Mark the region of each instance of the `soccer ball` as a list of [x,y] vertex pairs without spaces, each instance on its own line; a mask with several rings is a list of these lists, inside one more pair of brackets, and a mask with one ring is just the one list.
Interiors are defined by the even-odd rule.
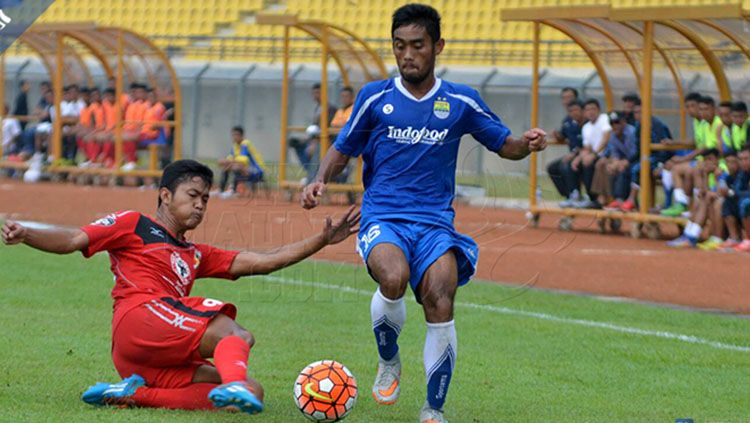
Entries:
[[318,423],[335,422],[343,419],[353,408],[356,402],[358,390],[356,380],[352,373],[344,366],[336,361],[328,360],[315,362],[305,367],[300,373],[294,385],[294,399],[297,406],[308,419]]

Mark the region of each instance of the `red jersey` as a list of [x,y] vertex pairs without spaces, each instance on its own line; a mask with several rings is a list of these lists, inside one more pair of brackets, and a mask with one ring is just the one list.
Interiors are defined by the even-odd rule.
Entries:
[[88,247],[81,252],[87,258],[100,251],[108,251],[111,263],[111,270],[115,277],[115,285],[112,291],[115,313],[115,322],[126,311],[135,306],[150,298],[157,297],[185,297],[189,295],[195,279],[211,277],[229,279],[237,279],[229,273],[232,264],[239,251],[222,250],[205,244],[195,244],[178,240],[176,236],[151,218],[138,212],[126,211],[109,215],[81,228],[88,235],[89,241]]

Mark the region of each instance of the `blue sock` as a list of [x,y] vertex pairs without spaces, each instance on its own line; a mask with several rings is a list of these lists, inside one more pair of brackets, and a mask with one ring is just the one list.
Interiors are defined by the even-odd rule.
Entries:
[[378,288],[373,297],[371,303],[371,313],[373,329],[378,348],[380,358],[384,361],[390,361],[397,355],[398,351],[397,339],[405,322],[406,314],[406,307],[403,297],[396,300],[392,300],[384,297]]
[[427,331],[424,350],[424,363],[427,381],[427,400],[431,408],[439,410],[443,409],[456,360],[457,348],[457,341],[454,320],[443,323],[427,323]]

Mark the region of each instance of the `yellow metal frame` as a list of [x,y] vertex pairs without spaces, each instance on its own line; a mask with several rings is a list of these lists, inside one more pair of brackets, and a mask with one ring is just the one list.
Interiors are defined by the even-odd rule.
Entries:
[[[606,51],[621,51],[626,57],[641,92],[643,117],[640,136],[641,142],[640,206],[637,213],[545,208],[536,202],[537,176],[537,154],[532,154],[530,161],[530,180],[529,195],[530,211],[537,219],[541,213],[553,213],[568,216],[592,216],[598,218],[627,219],[639,222],[669,222],[684,223],[684,219],[668,218],[647,214],[653,203],[649,159],[652,151],[664,150],[666,146],[651,143],[651,117],[654,110],[652,105],[653,65],[654,51],[660,55],[672,76],[680,103],[679,109],[681,134],[685,134],[687,124],[684,105],[684,91],[679,74],[679,67],[668,52],[684,49],[660,43],[654,30],[659,26],[669,28],[684,38],[703,58],[708,69],[714,77],[721,100],[731,100],[730,84],[716,52],[700,34],[681,22],[687,21],[698,22],[719,32],[739,48],[739,52],[750,58],[750,45],[712,20],[717,19],[737,19],[750,21],[750,13],[743,10],[740,4],[705,6],[621,8],[613,9],[611,5],[560,7],[541,7],[510,9],[502,11],[501,19],[505,21],[533,21],[532,103],[531,118],[532,127],[538,125],[539,101],[540,25],[546,25],[564,33],[583,49],[596,69],[602,84],[608,108],[613,108],[614,100],[606,68],[597,55]],[[625,48],[606,28],[586,19],[596,19],[616,22],[642,36],[640,72],[629,53],[637,50]],[[616,49],[596,51],[572,25],[580,25],[596,31],[615,45]]]
[[[150,83],[156,87],[158,80],[147,58],[152,58],[163,64],[168,74],[171,87],[174,93],[174,120],[170,121],[157,122],[155,126],[172,127],[174,136],[173,156],[176,160],[182,157],[182,97],[178,78],[166,54],[148,39],[134,32],[122,28],[106,27],[99,27],[92,23],[71,23],[67,24],[37,24],[28,29],[17,41],[26,45],[39,56],[51,78],[55,99],[61,99],[64,81],[75,77],[70,66],[66,66],[66,58],[72,58],[81,68],[88,83],[93,84],[91,73],[80,54],[66,43],[66,39],[70,39],[85,47],[85,53],[94,57],[102,67],[107,77],[116,77],[116,106],[119,118],[115,128],[115,169],[80,169],[68,166],[49,166],[48,172],[144,176],[160,176],[161,172],[157,167],[157,148],[151,148],[148,169],[126,172],[119,169],[122,159],[122,128],[124,120],[120,99],[124,91],[123,85],[125,76],[130,80],[134,80],[136,73],[124,59],[127,56],[134,56],[139,60]],[[62,150],[62,123],[60,119],[54,119],[51,140],[51,152],[54,157],[60,157]],[[4,64],[5,54],[0,57],[0,96],[3,92],[5,74]],[[23,164],[0,161],[0,167],[25,168]],[[147,46],[146,50],[127,41],[126,36]],[[55,116],[60,116],[60,101],[55,101]],[[0,119],[4,117],[6,113],[0,113]],[[109,60],[115,59],[114,67]]]
[[[339,69],[341,77],[345,85],[351,85],[351,69],[345,65],[355,66],[367,81],[387,78],[387,71],[381,58],[364,40],[348,30],[321,20],[301,20],[296,15],[274,14],[257,14],[255,23],[265,25],[280,25],[284,27],[283,48],[282,93],[280,117],[280,140],[279,187],[284,188],[299,188],[301,183],[287,180],[287,165],[288,159],[287,146],[289,132],[296,128],[289,125],[288,105],[289,101],[289,67],[291,59],[290,46],[290,31],[296,29],[305,32],[320,43],[321,53],[321,105],[327,105],[329,96],[328,89],[328,63],[329,57],[333,59]],[[322,107],[319,124],[321,144],[320,153],[320,161],[322,161],[329,147],[331,130],[328,125],[328,107]],[[362,162],[360,157],[358,161],[355,182],[348,184],[328,184],[328,191],[363,192],[361,174]]]

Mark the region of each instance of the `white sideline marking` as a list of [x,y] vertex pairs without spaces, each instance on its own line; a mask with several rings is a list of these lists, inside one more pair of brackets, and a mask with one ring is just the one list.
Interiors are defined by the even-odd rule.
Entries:
[[[745,352],[750,352],[750,346],[744,346],[714,341],[693,336],[664,331],[651,330],[625,326],[604,322],[563,317],[545,313],[521,310],[504,307],[462,302],[456,302],[455,305],[461,307],[487,311],[502,314],[527,317],[561,323],[609,330],[622,333],[676,340],[687,343],[703,345],[718,349]],[[370,297],[374,292],[349,287],[315,283],[307,281],[275,276],[261,276],[261,278],[282,284],[315,287],[358,294]]]
[[630,249],[582,249],[581,253],[585,255],[604,255],[611,256],[609,255],[618,256],[649,256],[660,255],[665,253],[664,251],[654,250],[640,249],[636,250]]

